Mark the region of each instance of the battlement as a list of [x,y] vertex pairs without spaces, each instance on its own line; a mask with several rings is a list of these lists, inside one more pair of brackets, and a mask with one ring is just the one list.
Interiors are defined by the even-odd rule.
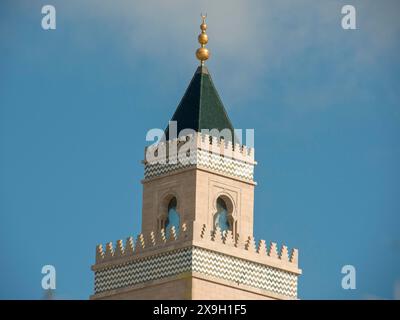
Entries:
[[235,240],[231,231],[223,232],[218,228],[215,230],[208,230],[206,225],[189,224],[183,223],[180,227],[180,232],[178,233],[173,226],[169,229],[168,238],[164,229],[162,229],[158,232],[150,232],[150,234],[139,234],[134,242],[133,237],[128,237],[124,245],[123,240],[117,240],[115,247],[112,242],[108,242],[104,249],[101,244],[96,247],[96,261],[95,268],[101,268],[101,265],[119,264],[139,257],[146,253],[150,254],[158,249],[166,252],[170,246],[174,249],[193,245],[230,255],[232,255],[260,263],[287,270],[291,272],[300,273],[298,269],[298,249],[292,249],[289,254],[288,246],[283,245],[279,250],[276,243],[271,241],[268,246],[265,240],[259,240],[257,245],[255,239],[251,236],[244,237],[236,236]]
[[158,161],[166,161],[170,162],[172,158],[175,161],[179,161],[176,156],[182,146],[186,144],[183,154],[188,154],[189,147],[190,143],[192,150],[202,150],[217,155],[254,165],[256,164],[254,157],[254,148],[245,146],[238,143],[233,143],[229,140],[206,134],[197,132],[189,135],[158,143],[145,148],[145,163],[152,163]]
[[145,179],[149,179],[189,168],[197,168],[220,173],[244,180],[253,183],[255,161],[254,160],[254,149],[238,144],[233,144],[229,141],[205,134],[196,133],[181,138],[166,141],[150,146],[145,149],[145,159],[143,162],[145,165]]

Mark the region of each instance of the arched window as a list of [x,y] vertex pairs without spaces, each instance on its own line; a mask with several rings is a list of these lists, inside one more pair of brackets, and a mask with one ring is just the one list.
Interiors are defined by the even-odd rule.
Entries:
[[231,220],[228,214],[228,211],[227,206],[224,200],[220,197],[217,200],[217,211],[214,217],[214,228],[220,227],[219,228],[224,232],[230,230],[232,230],[232,224],[230,220]]
[[166,236],[169,237],[170,228],[174,225],[177,234],[178,234],[180,226],[180,218],[179,214],[176,210],[177,206],[177,201],[175,197],[173,197],[170,201],[168,205],[167,217],[165,223]]

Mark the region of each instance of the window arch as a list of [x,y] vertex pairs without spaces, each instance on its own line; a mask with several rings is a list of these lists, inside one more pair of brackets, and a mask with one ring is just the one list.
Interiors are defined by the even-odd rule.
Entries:
[[169,237],[170,228],[173,226],[175,227],[175,230],[177,234],[179,233],[180,223],[180,216],[178,212],[177,211],[177,201],[175,197],[173,197],[169,202],[166,215],[165,224],[166,236]]
[[232,213],[228,211],[228,207],[226,202],[222,197],[218,197],[216,203],[217,212],[215,213],[214,218],[214,226],[215,230],[218,226],[220,228],[222,232],[233,231],[233,219],[231,214]]

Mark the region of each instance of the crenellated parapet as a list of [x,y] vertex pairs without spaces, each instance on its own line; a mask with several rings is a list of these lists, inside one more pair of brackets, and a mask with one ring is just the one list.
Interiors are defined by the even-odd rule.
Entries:
[[215,230],[208,230],[205,224],[201,225],[183,223],[180,227],[180,231],[176,232],[174,225],[167,232],[163,229],[145,234],[139,234],[136,238],[130,237],[126,239],[125,243],[121,240],[117,240],[115,245],[111,242],[106,243],[105,248],[101,244],[96,247],[96,265],[113,262],[117,262],[122,259],[127,260],[138,257],[144,253],[150,253],[159,249],[168,249],[168,247],[176,247],[182,244],[194,244],[214,250],[232,254],[244,257],[248,259],[271,264],[275,266],[282,266],[286,269],[295,270],[298,266],[298,249],[289,250],[287,246],[283,245],[279,248],[276,242],[270,242],[269,244],[264,240],[256,241],[253,236],[247,236],[241,237],[239,234],[234,237],[231,231],[223,232],[218,228]]
[[146,234],[139,234],[135,240],[130,236],[125,242],[118,240],[115,245],[109,241],[104,248],[101,244],[96,247],[96,263],[91,267],[95,274],[95,296],[101,297],[104,292],[123,290],[137,286],[141,286],[147,282],[190,274],[197,277],[205,277],[214,281],[227,281],[233,285],[241,285],[258,290],[278,299],[297,299],[297,277],[302,273],[298,266],[298,249],[289,250],[285,245],[280,248],[273,242],[267,244],[265,240],[256,241],[252,236],[242,237],[238,236],[234,237],[232,232],[222,232],[218,229],[214,230],[207,229],[206,225],[190,224],[183,223],[180,227],[180,232],[176,232],[174,226],[166,233],[164,229]]
[[219,172],[247,180],[252,181],[254,174],[254,165],[256,165],[254,158],[254,148],[249,147],[207,134],[201,133],[194,133],[183,137],[161,142],[145,148],[145,179],[149,179],[158,176],[175,171],[192,167],[197,167]]
[[234,143],[230,140],[226,140],[223,136],[219,138],[220,137],[199,132],[195,132],[188,135],[157,143],[149,146],[145,148],[145,161],[153,161],[148,158],[148,152],[157,154],[157,150],[160,151],[158,160],[168,160],[171,150],[171,155],[176,152],[184,145],[189,146],[189,143],[193,143],[194,148],[202,150],[226,157],[256,165],[254,158],[254,148],[243,145],[238,143]]
[[140,233],[135,240],[132,236],[127,238],[124,245],[123,239],[117,240],[115,245],[111,242],[106,243],[104,248],[102,244],[96,245],[96,264],[99,264],[117,261],[121,259],[128,259],[132,257],[136,257],[142,253],[151,251],[157,249],[165,248],[171,245],[182,243],[189,240],[189,231],[185,222],[181,226],[181,230],[178,234],[173,226],[169,229],[168,236],[167,236],[164,228],[159,231],[153,231],[148,234]]

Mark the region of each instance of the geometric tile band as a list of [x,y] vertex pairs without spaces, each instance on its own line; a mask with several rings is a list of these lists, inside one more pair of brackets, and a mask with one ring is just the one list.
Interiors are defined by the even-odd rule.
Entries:
[[196,272],[253,287],[266,290],[292,298],[297,298],[297,275],[293,273],[254,262],[193,246],[185,248],[174,250],[141,259],[133,260],[124,264],[116,265],[95,271],[95,293],[98,293],[119,288],[130,286],[136,284],[180,274],[186,272]]
[[136,260],[120,265],[115,265],[105,269],[95,271],[95,293],[101,292],[133,285],[144,282],[163,278],[186,272],[190,270],[192,258],[191,259],[192,251],[189,246],[188,248],[181,249]]
[[279,294],[293,298],[297,298],[297,275],[293,273],[271,267],[265,265],[212,251],[200,248],[196,248],[193,252],[193,271],[227,280],[257,288],[267,290]]
[[200,149],[191,154],[187,163],[185,164],[181,162],[177,161],[177,163],[152,163],[145,163],[145,179],[151,178],[175,171],[193,166],[200,166],[233,176],[252,181],[254,176],[254,164],[247,163],[242,161],[223,156]]

